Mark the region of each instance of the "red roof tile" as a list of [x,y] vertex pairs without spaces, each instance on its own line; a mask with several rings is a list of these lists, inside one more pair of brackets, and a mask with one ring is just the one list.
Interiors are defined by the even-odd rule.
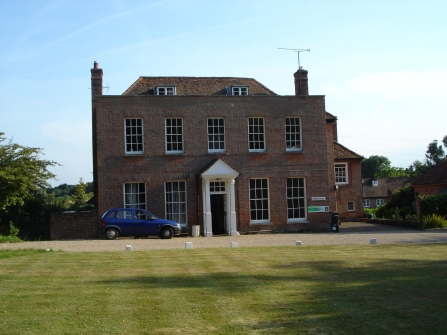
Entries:
[[249,95],[278,95],[254,79],[248,78],[218,77],[141,77],[125,91],[122,95],[154,95],[154,87],[161,86],[174,85],[176,88],[176,95],[227,95],[227,92],[226,88],[230,86],[249,86]]

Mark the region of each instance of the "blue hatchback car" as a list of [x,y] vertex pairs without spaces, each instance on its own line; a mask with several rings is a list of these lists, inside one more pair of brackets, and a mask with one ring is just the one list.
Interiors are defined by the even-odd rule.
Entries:
[[180,235],[181,231],[181,227],[179,223],[165,219],[161,219],[150,213],[142,209],[134,208],[115,208],[109,210],[103,214],[101,221],[101,232],[109,239],[116,239],[119,235],[142,236],[157,235],[164,239],[170,239],[171,237]]

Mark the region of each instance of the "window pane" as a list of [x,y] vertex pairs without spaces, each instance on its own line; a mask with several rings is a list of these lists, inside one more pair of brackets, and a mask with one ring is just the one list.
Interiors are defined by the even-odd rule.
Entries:
[[306,218],[305,209],[305,187],[304,178],[287,178],[287,203],[288,209],[287,207],[288,219],[290,221],[301,221]]

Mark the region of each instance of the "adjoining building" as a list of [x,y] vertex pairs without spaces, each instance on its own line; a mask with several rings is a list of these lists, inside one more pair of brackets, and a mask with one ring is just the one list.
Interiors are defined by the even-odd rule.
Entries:
[[142,207],[155,214],[181,223],[184,231],[190,231],[192,226],[200,226],[201,234],[208,237],[218,234],[235,235],[239,232],[260,231],[293,231],[329,229],[330,211],[340,211],[340,217],[358,217],[363,215],[360,165],[361,157],[337,142],[337,118],[326,112],[324,95],[308,95],[308,72],[300,68],[295,74],[295,96],[279,96],[254,79],[233,77],[140,77],[121,96],[102,95],[103,73],[96,62],[91,70],[92,96],[93,160],[96,209],[99,216],[111,207]]

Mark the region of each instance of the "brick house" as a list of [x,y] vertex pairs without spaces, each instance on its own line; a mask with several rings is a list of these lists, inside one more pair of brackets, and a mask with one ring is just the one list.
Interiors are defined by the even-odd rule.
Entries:
[[[361,202],[361,186],[353,186],[361,173],[357,155],[337,143],[337,118],[326,112],[324,95],[308,95],[308,72],[300,68],[295,74],[295,96],[279,96],[254,79],[226,77],[141,77],[120,96],[102,95],[102,71],[96,62],[91,70],[92,95],[93,162],[96,207],[100,215],[110,208],[127,206],[145,208],[156,215],[180,222],[185,232],[198,225],[203,236],[265,230],[278,231],[329,230],[330,211],[344,208],[341,202],[350,201]],[[350,218],[364,214],[360,205],[353,210],[341,211],[341,216],[348,212]],[[351,187],[348,192],[336,187],[340,182]],[[334,162],[347,164],[334,167]]]
[[362,180],[363,188],[363,208],[376,208],[388,202],[389,199],[394,192],[408,184],[412,184],[418,177],[400,177],[396,178],[365,178]]

